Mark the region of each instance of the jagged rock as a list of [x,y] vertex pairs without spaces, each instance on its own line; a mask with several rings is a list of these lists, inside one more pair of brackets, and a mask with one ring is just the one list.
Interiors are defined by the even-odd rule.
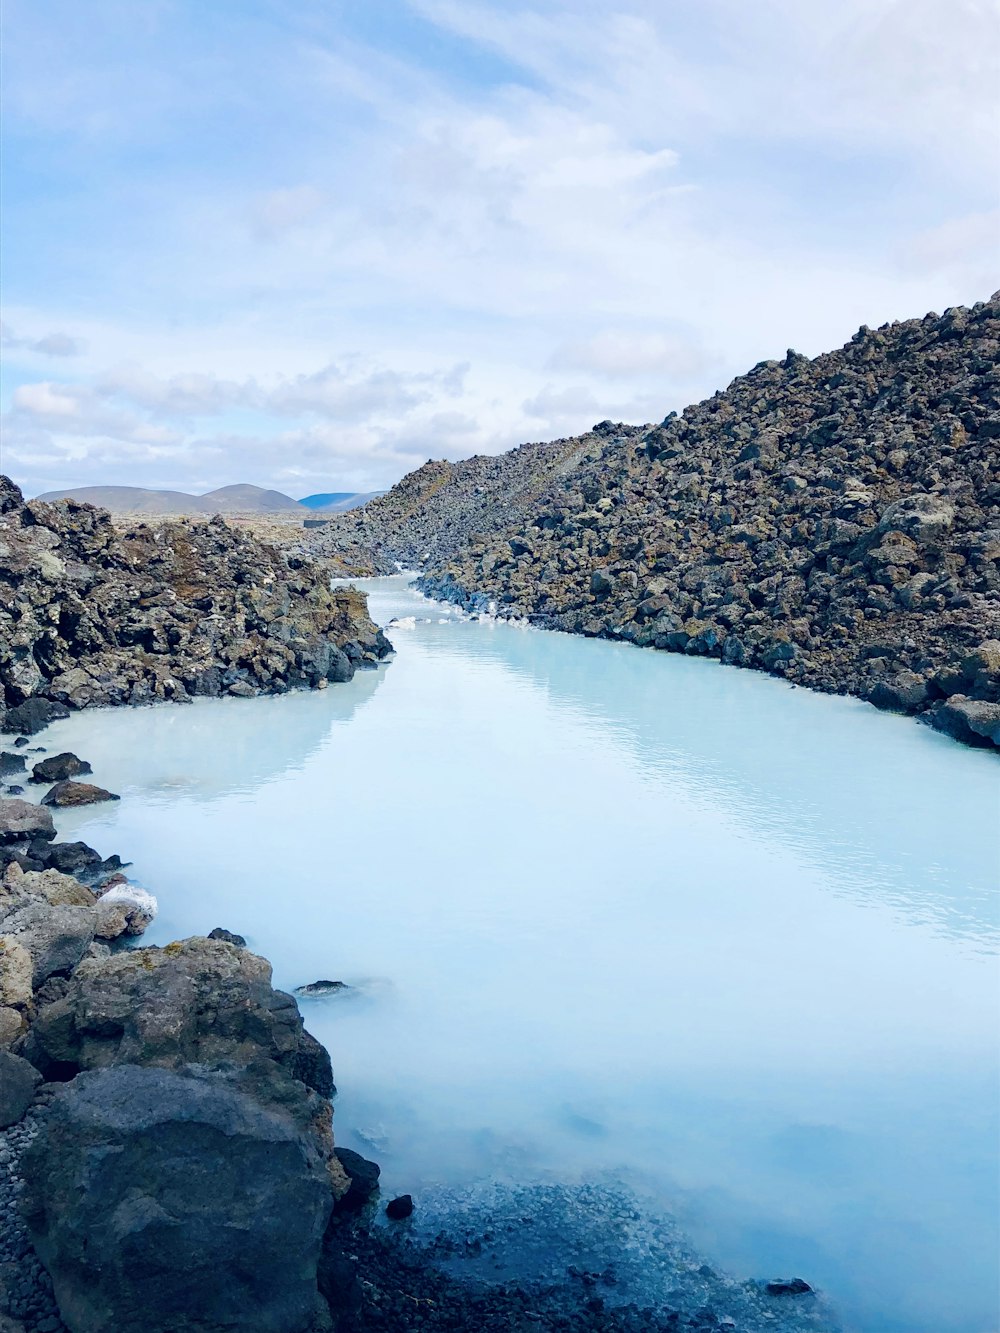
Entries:
[[217,517],[207,522],[139,523],[124,533],[117,531],[106,512],[73,501],[25,503],[10,479],[2,479],[7,508],[0,515],[0,722],[5,730],[31,734],[72,708],[188,699],[195,694],[249,695],[348,680],[358,665],[376,665],[392,648],[368,616],[366,598],[355,589],[329,586],[333,567],[304,554],[279,551]]
[[33,766],[31,782],[40,783],[56,782],[92,772],[92,767],[88,762],[81,760],[72,752],[64,752],[41,761]]
[[41,698],[29,698],[16,706],[9,708],[4,719],[0,720],[0,731],[33,735],[45,728],[50,722],[68,717],[70,711],[64,704]]
[[6,940],[12,940],[27,952],[30,960],[32,989],[38,989],[50,976],[70,973],[84,956],[95,934],[98,918],[96,907],[65,905],[53,906],[42,896],[26,896],[4,914],[0,926]]
[[16,773],[23,773],[26,767],[24,756],[5,751],[1,751],[0,756],[0,777],[6,777]]
[[337,1147],[334,1151],[350,1182],[349,1188],[337,1201],[337,1210],[350,1212],[360,1209],[377,1190],[381,1170],[378,1165],[353,1150]]
[[935,728],[965,743],[980,746],[1000,746],[1000,704],[971,699],[956,694],[936,710],[931,720]]
[[0,1049],[0,1129],[4,1129],[18,1122],[31,1104],[36,1090],[41,1081],[41,1076],[29,1062],[5,1050]]
[[51,840],[55,838],[55,828],[50,812],[39,805],[17,798],[2,798],[0,802],[0,844],[26,842],[31,839]]
[[221,940],[229,943],[238,948],[245,948],[247,943],[246,939],[242,936],[229,931],[225,928],[217,927],[209,932],[208,938],[212,940]]
[[927,702],[931,695],[930,686],[924,677],[913,672],[900,672],[892,681],[877,681],[869,694],[869,701],[881,709],[906,713],[918,712]]
[[100,854],[83,842],[78,841],[69,843],[53,842],[48,844],[31,842],[29,849],[33,855],[44,863],[45,868],[52,868],[67,874],[87,874],[104,865]]
[[341,981],[319,980],[295,988],[295,994],[309,998],[323,997],[339,993],[348,988],[347,984]]
[[275,1064],[249,1071],[185,1066],[172,1070],[125,1065],[82,1074],[58,1093],[22,1163],[26,1181],[25,1214],[37,1251],[51,1274],[61,1315],[73,1333],[225,1333],[244,1327],[258,1333],[307,1333],[316,1312],[317,1261],[332,1202],[323,1151],[312,1129],[315,1100]]
[[56,783],[42,799],[42,805],[57,807],[70,807],[119,800],[119,796],[93,784],[81,783],[68,779]]
[[227,1061],[246,1063],[267,1059],[281,1065],[326,1097],[333,1087],[328,1053],[305,1030],[294,998],[271,988],[271,965],[264,959],[221,941],[196,937],[160,948],[133,949],[104,960],[85,959],[75,970],[65,997],[41,1010],[31,1030],[25,1053],[48,1077],[124,1063],[171,1065],[191,1063],[210,1065]]

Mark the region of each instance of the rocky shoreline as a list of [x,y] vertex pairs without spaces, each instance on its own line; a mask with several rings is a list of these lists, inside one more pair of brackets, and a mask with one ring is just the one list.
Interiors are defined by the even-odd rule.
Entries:
[[10,479],[0,476],[0,732],[32,732],[71,709],[164,701],[184,702],[196,696],[253,696],[347,681],[359,667],[376,666],[392,648],[368,615],[365,598],[351,588],[331,587],[331,576],[340,571],[326,562],[281,550],[218,518],[205,522],[181,521],[117,530],[106,512],[78,502],[26,502]]
[[428,595],[536,625],[760,669],[809,688],[858,696],[884,709],[915,715],[965,744],[1000,746],[1000,294],[974,306],[859,331],[845,347],[811,360],[794,352],[760,364],[713,397],[644,428],[604,422],[575,440],[528,446],[498,458],[427,464],[357,513],[332,520],[313,541],[316,549],[383,572],[395,561],[422,570],[418,585]]

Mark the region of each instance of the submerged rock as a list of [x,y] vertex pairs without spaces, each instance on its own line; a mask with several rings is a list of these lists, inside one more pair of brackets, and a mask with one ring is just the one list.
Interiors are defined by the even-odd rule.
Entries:
[[317,1260],[332,1201],[325,1163],[307,1119],[299,1114],[290,1077],[274,1065],[263,1071],[142,1068],[126,1065],[81,1074],[57,1095],[23,1164],[26,1181],[25,1215],[35,1246],[51,1275],[62,1317],[74,1333],[232,1333],[239,1328],[261,1333],[306,1333],[316,1316]]
[[0,777],[5,777],[17,773],[24,773],[26,766],[24,756],[3,750],[0,754]]
[[349,988],[343,981],[319,980],[295,988],[295,995],[314,998],[337,994]]

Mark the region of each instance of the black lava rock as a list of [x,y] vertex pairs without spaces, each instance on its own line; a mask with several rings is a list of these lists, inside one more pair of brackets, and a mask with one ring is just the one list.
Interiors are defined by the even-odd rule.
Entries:
[[389,1201],[385,1210],[387,1216],[393,1220],[402,1220],[412,1215],[414,1208],[412,1195],[406,1194]]

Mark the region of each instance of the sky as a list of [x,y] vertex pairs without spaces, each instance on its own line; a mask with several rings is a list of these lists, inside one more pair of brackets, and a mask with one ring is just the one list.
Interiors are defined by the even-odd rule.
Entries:
[[126,484],[196,491],[247,481],[291,493],[382,489],[430,457],[453,459],[577,433],[604,419],[650,422],[722,388],[737,374],[792,347],[811,356],[846,342],[858,328],[986,299],[1000,284],[1000,0],[493,0],[86,0],[4,0],[2,41],[2,466],[30,495],[53,487]]

